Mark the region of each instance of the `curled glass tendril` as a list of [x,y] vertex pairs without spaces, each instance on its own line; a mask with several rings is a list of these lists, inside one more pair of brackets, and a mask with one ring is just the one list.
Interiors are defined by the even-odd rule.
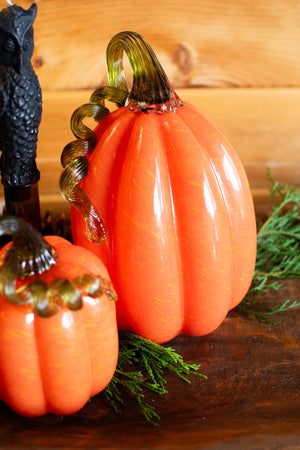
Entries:
[[[88,167],[87,155],[93,151],[97,143],[97,138],[94,132],[82,123],[85,117],[92,117],[98,122],[110,113],[105,104],[105,100],[115,103],[119,107],[126,106],[131,110],[144,112],[153,111],[160,113],[175,111],[182,103],[170,83],[164,71],[151,47],[138,33],[128,31],[119,33],[112,38],[107,47],[107,67],[109,86],[99,88],[90,96],[90,103],[81,106],[74,111],[71,120],[71,129],[77,140],[70,143],[64,148],[61,158],[61,162],[64,169],[60,179],[60,189],[63,196],[73,206],[81,212],[86,224],[86,236],[91,242],[100,243],[106,236],[105,228],[99,214],[87,196],[77,184],[87,175]],[[129,92],[124,71],[123,58],[124,51],[127,55],[133,72],[133,83],[131,91]]]
[[87,117],[92,117],[97,123],[109,114],[109,109],[105,107],[105,100],[115,103],[119,107],[124,105],[128,94],[125,92],[113,87],[106,86],[98,89],[93,93],[90,99],[90,103],[85,104],[76,109],[71,118],[71,129],[77,140],[73,141],[64,147],[61,157],[61,162],[64,169],[60,178],[60,189],[63,196],[73,206],[81,212],[86,224],[86,233],[87,237],[91,242],[98,243],[102,242],[106,236],[105,228],[98,212],[82,189],[78,185],[81,180],[87,175],[88,167],[88,161],[86,155],[91,154],[97,143],[97,138],[93,130],[83,124],[83,119]]
[[83,295],[88,295],[93,298],[106,294],[110,300],[116,300],[117,297],[110,281],[99,276],[84,274],[69,280],[63,278],[57,279],[47,285],[45,281],[36,277],[17,289],[17,279],[43,273],[56,264],[56,257],[55,250],[31,225],[20,218],[5,216],[0,219],[0,236],[7,235],[12,236],[12,245],[7,251],[2,265],[0,269],[0,291],[3,297],[12,303],[19,305],[31,303],[35,313],[42,317],[49,317],[55,314],[65,305],[71,310],[77,310],[81,308],[83,303],[82,299]]

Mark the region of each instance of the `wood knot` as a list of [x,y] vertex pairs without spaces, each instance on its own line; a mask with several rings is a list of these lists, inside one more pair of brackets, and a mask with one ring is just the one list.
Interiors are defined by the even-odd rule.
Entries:
[[44,63],[43,58],[40,56],[34,56],[32,59],[32,65],[34,69],[36,69],[42,67]]
[[186,75],[192,70],[193,66],[192,56],[190,51],[187,47],[182,44],[175,49],[173,57],[173,61],[177,66],[181,72],[182,74]]

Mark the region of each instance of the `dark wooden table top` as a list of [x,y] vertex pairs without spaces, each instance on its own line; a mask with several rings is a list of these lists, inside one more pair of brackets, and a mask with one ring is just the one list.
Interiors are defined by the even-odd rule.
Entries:
[[[73,448],[90,449],[203,449],[300,449],[300,330],[300,308],[295,308],[276,317],[282,323],[273,326],[260,324],[254,317],[246,317],[235,311],[230,312],[224,323],[211,335],[198,338],[180,336],[169,343],[188,362],[201,363],[201,372],[208,376],[207,380],[195,376],[191,377],[191,385],[170,374],[166,377],[169,394],[162,396],[147,395],[147,400],[153,403],[161,417],[160,426],[156,429],[145,421],[133,399],[128,399],[124,414],[117,415],[106,402],[101,394],[95,397],[78,413],[65,417],[50,415],[34,419],[23,418],[12,412],[4,403],[0,403],[0,447],[10,449],[32,448],[37,449],[69,449]],[[299,300],[300,280],[288,280],[284,291],[264,295],[264,304],[280,303],[291,295]]]

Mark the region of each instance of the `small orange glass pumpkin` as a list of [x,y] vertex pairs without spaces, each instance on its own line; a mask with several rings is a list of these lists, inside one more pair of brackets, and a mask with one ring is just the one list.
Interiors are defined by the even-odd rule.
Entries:
[[[13,234],[13,246],[1,249],[0,289],[0,398],[19,414],[26,416],[39,416],[49,412],[61,415],[74,413],[84,406],[90,397],[102,391],[112,379],[116,367],[118,355],[118,337],[115,310],[114,294],[104,265],[98,258],[87,250],[74,245],[60,237],[48,236],[45,241],[28,223],[15,218],[5,218],[0,221],[0,234]],[[53,258],[54,246],[56,254]]]
[[[74,242],[87,248],[103,259],[118,294],[117,316],[119,328],[133,331],[156,342],[165,342],[179,334],[202,335],[212,332],[221,324],[228,312],[242,300],[248,289],[253,276],[256,254],[256,229],[253,202],[246,174],[236,153],[224,137],[197,108],[180,100],[174,91],[150,46],[137,33],[125,32],[115,36],[108,46],[107,58],[110,87],[97,90],[91,97],[91,103],[75,111],[72,121],[74,134],[80,139],[68,145],[62,154],[62,163],[66,168],[61,177],[62,194],[72,203],[72,230]],[[133,70],[133,85],[129,94],[126,84],[122,59],[125,50]],[[102,119],[92,134],[81,122],[87,114]],[[104,107],[103,98],[114,101],[120,108],[110,114]],[[105,228],[107,238],[99,246]]]

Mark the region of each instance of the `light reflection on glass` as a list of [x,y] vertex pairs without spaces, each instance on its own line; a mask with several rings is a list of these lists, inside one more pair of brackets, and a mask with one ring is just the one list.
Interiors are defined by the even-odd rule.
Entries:
[[34,319],[34,313],[30,313],[26,315],[25,320],[26,324],[30,325],[33,321]]
[[156,162],[156,177],[154,191],[154,199],[153,197],[154,205],[154,213],[156,217],[157,222],[160,222],[161,220],[163,204],[162,199],[162,192],[160,178],[159,169],[157,161]]
[[156,232],[159,236],[160,242],[160,256],[161,262],[168,258],[168,254],[166,251],[166,247],[168,239],[167,233],[171,231],[166,229],[166,210],[167,206],[166,201],[166,193],[165,191],[166,187],[163,183],[159,160],[156,159],[155,164],[156,164],[155,175],[155,182],[153,194],[153,209],[155,217],[155,222]]
[[72,326],[73,322],[73,318],[72,313],[71,311],[68,311],[63,314],[61,323],[64,328],[70,328]]
[[93,298],[92,298],[89,296],[85,296],[83,300],[85,304],[86,303],[89,304],[91,306],[96,306],[97,302],[97,300]]
[[208,181],[206,177],[206,175],[204,179],[204,183],[203,187],[204,191],[203,191],[206,209],[213,220],[215,216],[216,205],[211,191],[212,190],[210,190]]
[[227,179],[231,184],[231,188],[232,188],[236,191],[240,191],[242,188],[241,184],[240,179],[237,172],[232,160],[227,155],[225,147],[222,144],[222,148],[224,152],[223,161],[224,172]]
[[218,226],[219,222],[216,217],[216,211],[217,207],[214,198],[213,194],[210,188],[209,182],[205,174],[204,176],[203,185],[203,194],[207,213],[209,214],[212,226],[210,228],[211,237],[209,238],[210,246],[213,256],[215,260],[217,259],[218,249],[218,242],[220,238],[220,231]]

